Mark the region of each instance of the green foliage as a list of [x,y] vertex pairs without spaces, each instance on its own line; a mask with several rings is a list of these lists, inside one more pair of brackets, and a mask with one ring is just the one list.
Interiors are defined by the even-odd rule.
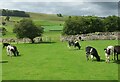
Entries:
[[8,21],[10,20],[10,16],[6,16],[5,20]]
[[6,35],[7,30],[3,27],[1,28],[0,29],[0,33],[2,33],[2,36]]
[[12,16],[25,17],[30,17],[29,14],[28,14],[23,11],[13,10],[4,9],[0,10],[1,13],[2,11],[2,16]]
[[106,30],[107,31],[111,32],[116,31],[120,31],[119,24],[120,24],[119,21],[120,23],[120,18],[116,16],[108,16],[108,17],[104,19],[104,22]]
[[64,16],[60,13],[56,15],[59,17],[63,17]]
[[2,22],[2,25],[5,26],[6,24],[6,22]]
[[16,24],[14,29],[13,30],[14,33],[16,33],[18,38],[25,38],[26,37],[31,39],[32,43],[34,43],[33,39],[38,36],[41,36],[43,32],[43,28],[39,27],[39,28],[35,26],[35,25],[32,20],[28,19],[24,19],[22,20],[17,24]]
[[71,35],[82,34],[87,33],[102,32],[108,31],[112,32],[116,31],[120,31],[120,28],[118,28],[118,23],[120,19],[119,17],[115,16],[111,16],[104,18],[93,16],[76,16],[72,17],[70,16],[65,22],[65,24],[63,30],[63,34]]

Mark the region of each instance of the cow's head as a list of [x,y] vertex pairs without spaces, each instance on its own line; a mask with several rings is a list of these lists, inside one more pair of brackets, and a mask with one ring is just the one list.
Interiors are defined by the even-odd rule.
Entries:
[[110,55],[111,51],[111,49],[104,49],[106,54]]

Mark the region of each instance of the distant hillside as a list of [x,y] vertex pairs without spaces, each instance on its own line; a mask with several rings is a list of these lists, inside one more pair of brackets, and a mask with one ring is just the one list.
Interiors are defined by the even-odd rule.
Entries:
[[58,30],[56,31],[60,30],[59,31],[63,29],[63,27],[65,20],[67,17],[68,16],[58,17],[57,14],[52,14],[38,13],[29,12],[25,12],[27,15],[28,13],[30,17],[22,17],[14,16],[10,16],[10,21],[5,21],[6,16],[1,16],[0,18],[1,20],[6,22],[6,26],[4,26],[7,30],[9,32],[8,35],[10,33],[14,36],[12,32],[12,28],[13,29],[15,24],[24,18],[28,18],[32,19],[36,26],[37,24],[38,27],[41,26],[43,27],[45,32],[48,32],[52,30],[52,31],[55,30],[55,31]]
[[29,13],[28,15],[25,11],[14,10],[2,9],[0,9],[0,11],[2,14],[0,15],[5,16],[11,16],[24,17],[29,17]]
[[55,14],[50,14],[38,13],[27,12],[27,14],[29,14],[32,19],[34,19],[39,20],[37,19],[41,20],[45,20],[56,21],[64,21],[66,17],[67,16],[63,17],[59,17]]
[[25,17],[29,17],[34,20],[44,20],[57,21],[64,21],[66,17],[67,16],[63,16],[62,14],[60,14],[61,16],[60,18],[59,14],[50,14],[40,13],[28,12],[17,10],[1,9],[0,10],[1,14],[2,12],[1,16],[6,16],[17,17],[18,19],[18,17],[22,18]]

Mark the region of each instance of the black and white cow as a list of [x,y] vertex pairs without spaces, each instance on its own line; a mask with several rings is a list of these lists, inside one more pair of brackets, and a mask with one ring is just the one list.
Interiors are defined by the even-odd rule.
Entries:
[[3,43],[3,48],[8,46],[9,45],[11,44],[7,43]]
[[89,56],[91,56],[92,62],[94,57],[95,57],[97,61],[100,61],[100,56],[98,54],[97,50],[94,48],[90,46],[88,46],[85,48],[86,52],[86,56],[87,60],[89,60]]
[[105,55],[107,64],[109,61],[110,63],[110,56],[113,56],[114,59],[114,46],[109,46],[105,49],[104,48],[105,51]]
[[76,47],[74,48],[78,47],[79,50],[81,47],[78,41],[76,41],[70,40],[72,41],[68,41],[68,47],[70,48],[72,46]]
[[117,56],[117,62],[118,60],[118,54],[120,54],[120,46],[118,45],[116,46],[114,46],[114,61],[115,59],[116,54]]
[[8,45],[6,51],[7,51],[7,55],[12,57],[12,53],[14,56],[19,56],[19,53],[17,47],[15,46]]

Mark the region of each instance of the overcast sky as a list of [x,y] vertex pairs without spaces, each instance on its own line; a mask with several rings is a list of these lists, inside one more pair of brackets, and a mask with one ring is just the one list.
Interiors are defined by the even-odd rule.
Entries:
[[9,0],[9,3],[8,0],[0,0],[0,8],[3,9],[20,10],[26,11],[29,12],[34,12],[41,13],[54,14],[61,13],[65,15],[88,15],[105,16],[114,15],[118,15],[118,1],[120,0],[83,0],[85,1],[81,0],[77,1],[79,0],[43,0],[45,1],[41,0],[19,0],[21,1],[13,0]]

